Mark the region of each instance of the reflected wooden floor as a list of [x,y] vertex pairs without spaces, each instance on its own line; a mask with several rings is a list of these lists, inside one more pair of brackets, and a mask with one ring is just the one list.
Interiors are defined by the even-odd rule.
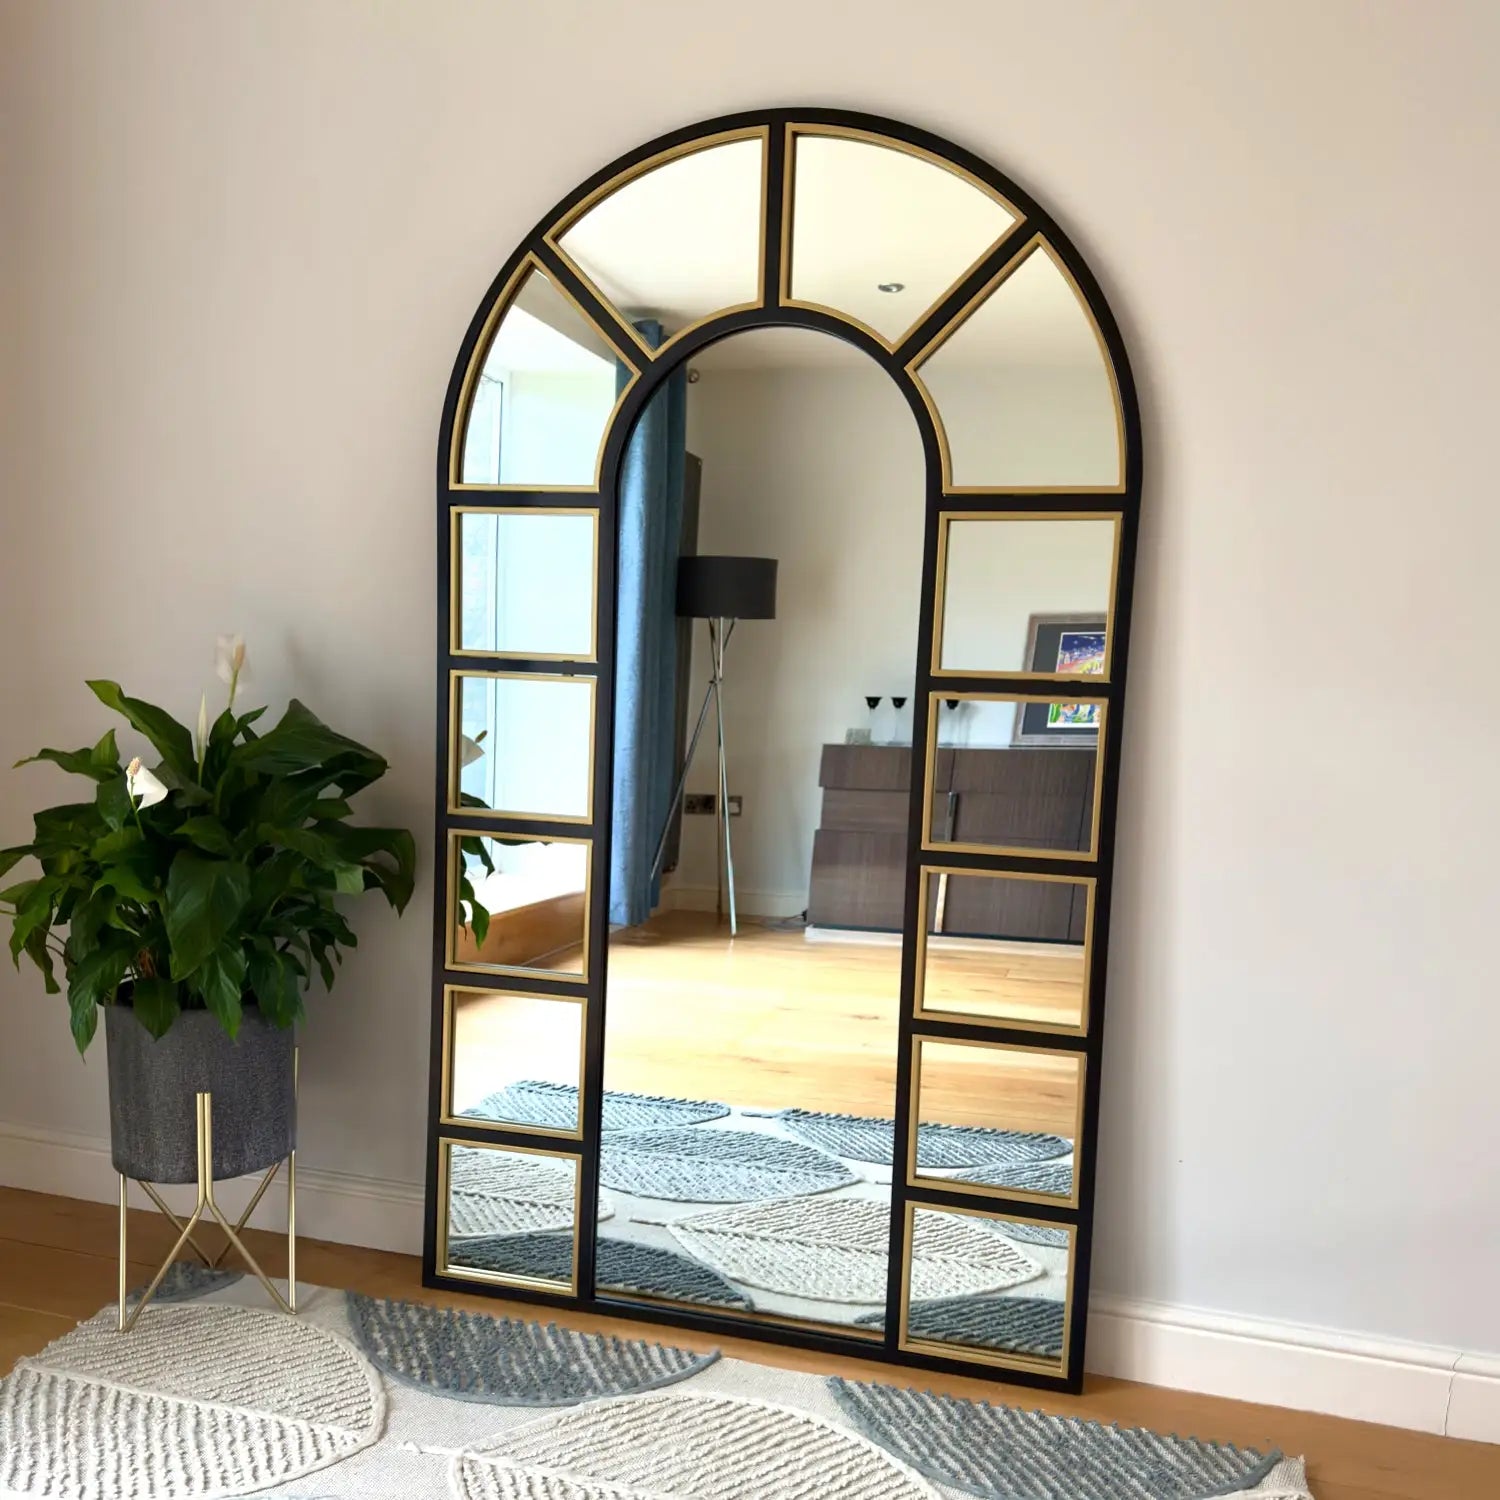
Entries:
[[[1069,1397],[1010,1388],[982,1379],[891,1369],[862,1361],[556,1309],[423,1289],[416,1257],[306,1240],[299,1243],[299,1274],[308,1283],[522,1318],[544,1317],[570,1327],[625,1336],[668,1337],[677,1344],[779,1367],[908,1386],[975,1399],[1000,1400],[1087,1419],[1148,1427],[1308,1456],[1312,1488],[1318,1500],[1488,1500],[1500,1492],[1500,1446],[1486,1445],[1090,1376],[1083,1396]],[[111,1301],[115,1294],[115,1207],[0,1187],[0,1374]],[[136,1209],[130,1217],[134,1280],[145,1281],[172,1243],[171,1229],[159,1215]],[[280,1235],[251,1230],[245,1234],[250,1248],[273,1273],[284,1266],[285,1242]]]

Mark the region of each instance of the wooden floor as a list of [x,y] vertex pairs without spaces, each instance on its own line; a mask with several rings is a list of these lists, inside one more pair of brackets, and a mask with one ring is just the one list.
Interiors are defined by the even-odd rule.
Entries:
[[[984,1381],[919,1372],[908,1374],[855,1360],[673,1330],[673,1341],[777,1366],[920,1386],[959,1396],[1006,1399],[1065,1414],[1306,1455],[1316,1500],[1493,1500],[1500,1492],[1500,1446],[1463,1442],[1366,1424],[1198,1396],[1114,1380],[1092,1378],[1078,1399],[1006,1388]],[[113,1207],[0,1187],[0,1373],[114,1299],[116,1214]],[[415,1257],[303,1240],[298,1246],[301,1281],[483,1311],[535,1317],[536,1307],[422,1289]],[[142,1210],[131,1213],[132,1281],[144,1282],[154,1270],[153,1259],[170,1249],[172,1235],[160,1217]],[[626,1320],[547,1310],[546,1316],[580,1329],[629,1334],[643,1328]],[[250,1247],[271,1270],[284,1264],[281,1237],[249,1230]]]

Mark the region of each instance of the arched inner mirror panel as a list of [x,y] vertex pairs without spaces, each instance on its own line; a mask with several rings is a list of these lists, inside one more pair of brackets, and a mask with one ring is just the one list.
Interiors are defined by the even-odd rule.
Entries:
[[1090,273],[1047,213],[993,168],[909,126],[840,112],[801,109],[732,117],[648,144],[579,187],[519,247],[479,307],[456,362],[439,442],[439,795],[426,1278],[431,1282],[1073,1390],[1084,1368],[1112,859],[1141,463],[1134,389],[1116,327]]

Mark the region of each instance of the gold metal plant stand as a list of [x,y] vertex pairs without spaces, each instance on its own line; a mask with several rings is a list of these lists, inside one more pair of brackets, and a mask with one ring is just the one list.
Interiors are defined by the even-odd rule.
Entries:
[[[180,1231],[178,1239],[135,1306],[127,1315],[127,1200],[130,1178],[119,1173],[118,1329],[122,1333],[129,1332],[186,1244],[208,1269],[217,1268],[232,1247],[283,1312],[296,1313],[296,1146],[286,1156],[288,1237],[287,1295],[283,1297],[239,1237],[283,1163],[278,1161],[267,1170],[243,1212],[232,1225],[214,1198],[211,1092],[196,1093],[197,1202],[186,1223],[176,1215],[151,1183],[137,1180],[162,1214]],[[210,1257],[192,1233],[207,1211],[227,1235],[223,1248]],[[294,1111],[297,1088],[298,1053],[293,1049]]]

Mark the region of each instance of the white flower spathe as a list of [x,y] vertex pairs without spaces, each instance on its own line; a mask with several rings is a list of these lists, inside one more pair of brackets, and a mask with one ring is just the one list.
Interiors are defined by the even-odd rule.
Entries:
[[246,673],[246,646],[243,636],[236,634],[219,634],[216,639],[215,667],[218,678],[226,684],[233,684]]
[[149,808],[164,800],[168,794],[168,789],[136,756],[126,768],[127,791],[132,800],[140,809]]
[[485,752],[483,745],[477,740],[464,733],[461,737],[460,760],[461,767],[467,767],[476,762],[484,756]]

